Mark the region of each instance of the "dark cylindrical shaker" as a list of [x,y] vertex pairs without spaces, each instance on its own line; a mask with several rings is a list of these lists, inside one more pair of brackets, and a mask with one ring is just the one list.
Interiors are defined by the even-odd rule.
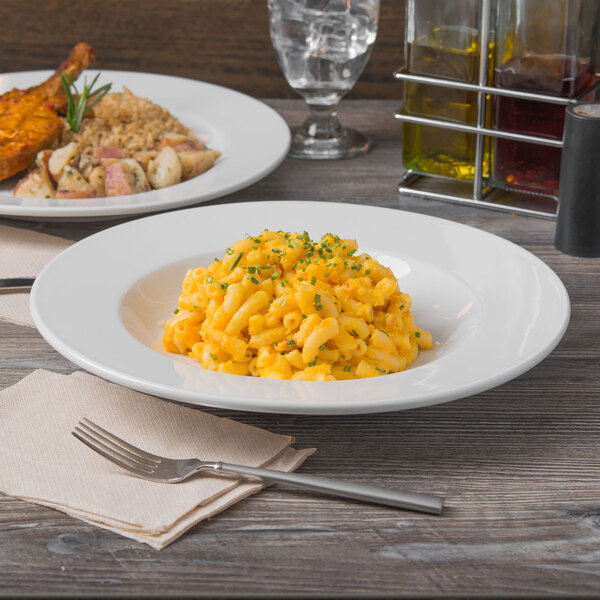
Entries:
[[566,108],[559,186],[559,198],[555,239],[555,247],[566,254],[583,257],[600,257],[600,102],[584,102],[570,105]]

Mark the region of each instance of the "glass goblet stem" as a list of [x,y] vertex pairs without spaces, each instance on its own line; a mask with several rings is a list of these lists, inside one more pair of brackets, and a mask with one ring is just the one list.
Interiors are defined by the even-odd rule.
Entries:
[[305,121],[301,127],[302,132],[304,136],[322,140],[335,139],[340,138],[343,134],[344,129],[339,120],[337,115],[338,103],[329,105],[312,104],[308,103],[309,113]]

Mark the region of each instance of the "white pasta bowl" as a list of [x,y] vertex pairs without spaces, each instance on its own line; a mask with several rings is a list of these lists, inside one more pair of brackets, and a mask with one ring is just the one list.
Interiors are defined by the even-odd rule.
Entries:
[[[240,410],[303,414],[350,414],[391,411],[430,405],[472,395],[509,381],[543,360],[563,337],[571,312],[567,292],[557,275],[533,254],[501,238],[454,222],[403,211],[347,204],[284,201],[210,206],[157,215],[113,227],[73,245],[43,269],[32,290],[31,308],[36,326],[50,344],[75,364],[111,381],[160,397],[192,404]],[[308,232],[314,240],[327,232],[358,240],[359,252],[366,252],[394,271],[402,291],[410,295],[416,324],[433,333],[435,348],[420,353],[419,358],[403,372],[374,378],[332,382],[282,381],[219,373],[203,369],[196,360],[166,352],[161,343],[164,322],[173,315],[186,269],[211,264],[232,242],[265,229]]]

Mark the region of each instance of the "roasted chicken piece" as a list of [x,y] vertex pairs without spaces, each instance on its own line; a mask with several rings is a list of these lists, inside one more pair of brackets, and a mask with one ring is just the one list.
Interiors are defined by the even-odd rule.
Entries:
[[0,180],[3,180],[30,166],[34,161],[39,151],[50,146],[61,135],[64,125],[58,114],[66,112],[67,98],[61,82],[61,74],[65,71],[74,81],[85,68],[95,61],[95,50],[85,43],[79,43],[73,49],[68,58],[48,80],[41,84],[24,90],[14,89],[0,96]]

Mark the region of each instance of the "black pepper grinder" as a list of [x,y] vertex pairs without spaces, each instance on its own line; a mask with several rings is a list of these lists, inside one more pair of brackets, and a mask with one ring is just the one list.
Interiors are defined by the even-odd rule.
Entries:
[[600,102],[584,102],[569,105],[566,110],[561,161],[558,210],[555,237],[555,248],[566,254],[583,257],[600,257]]

